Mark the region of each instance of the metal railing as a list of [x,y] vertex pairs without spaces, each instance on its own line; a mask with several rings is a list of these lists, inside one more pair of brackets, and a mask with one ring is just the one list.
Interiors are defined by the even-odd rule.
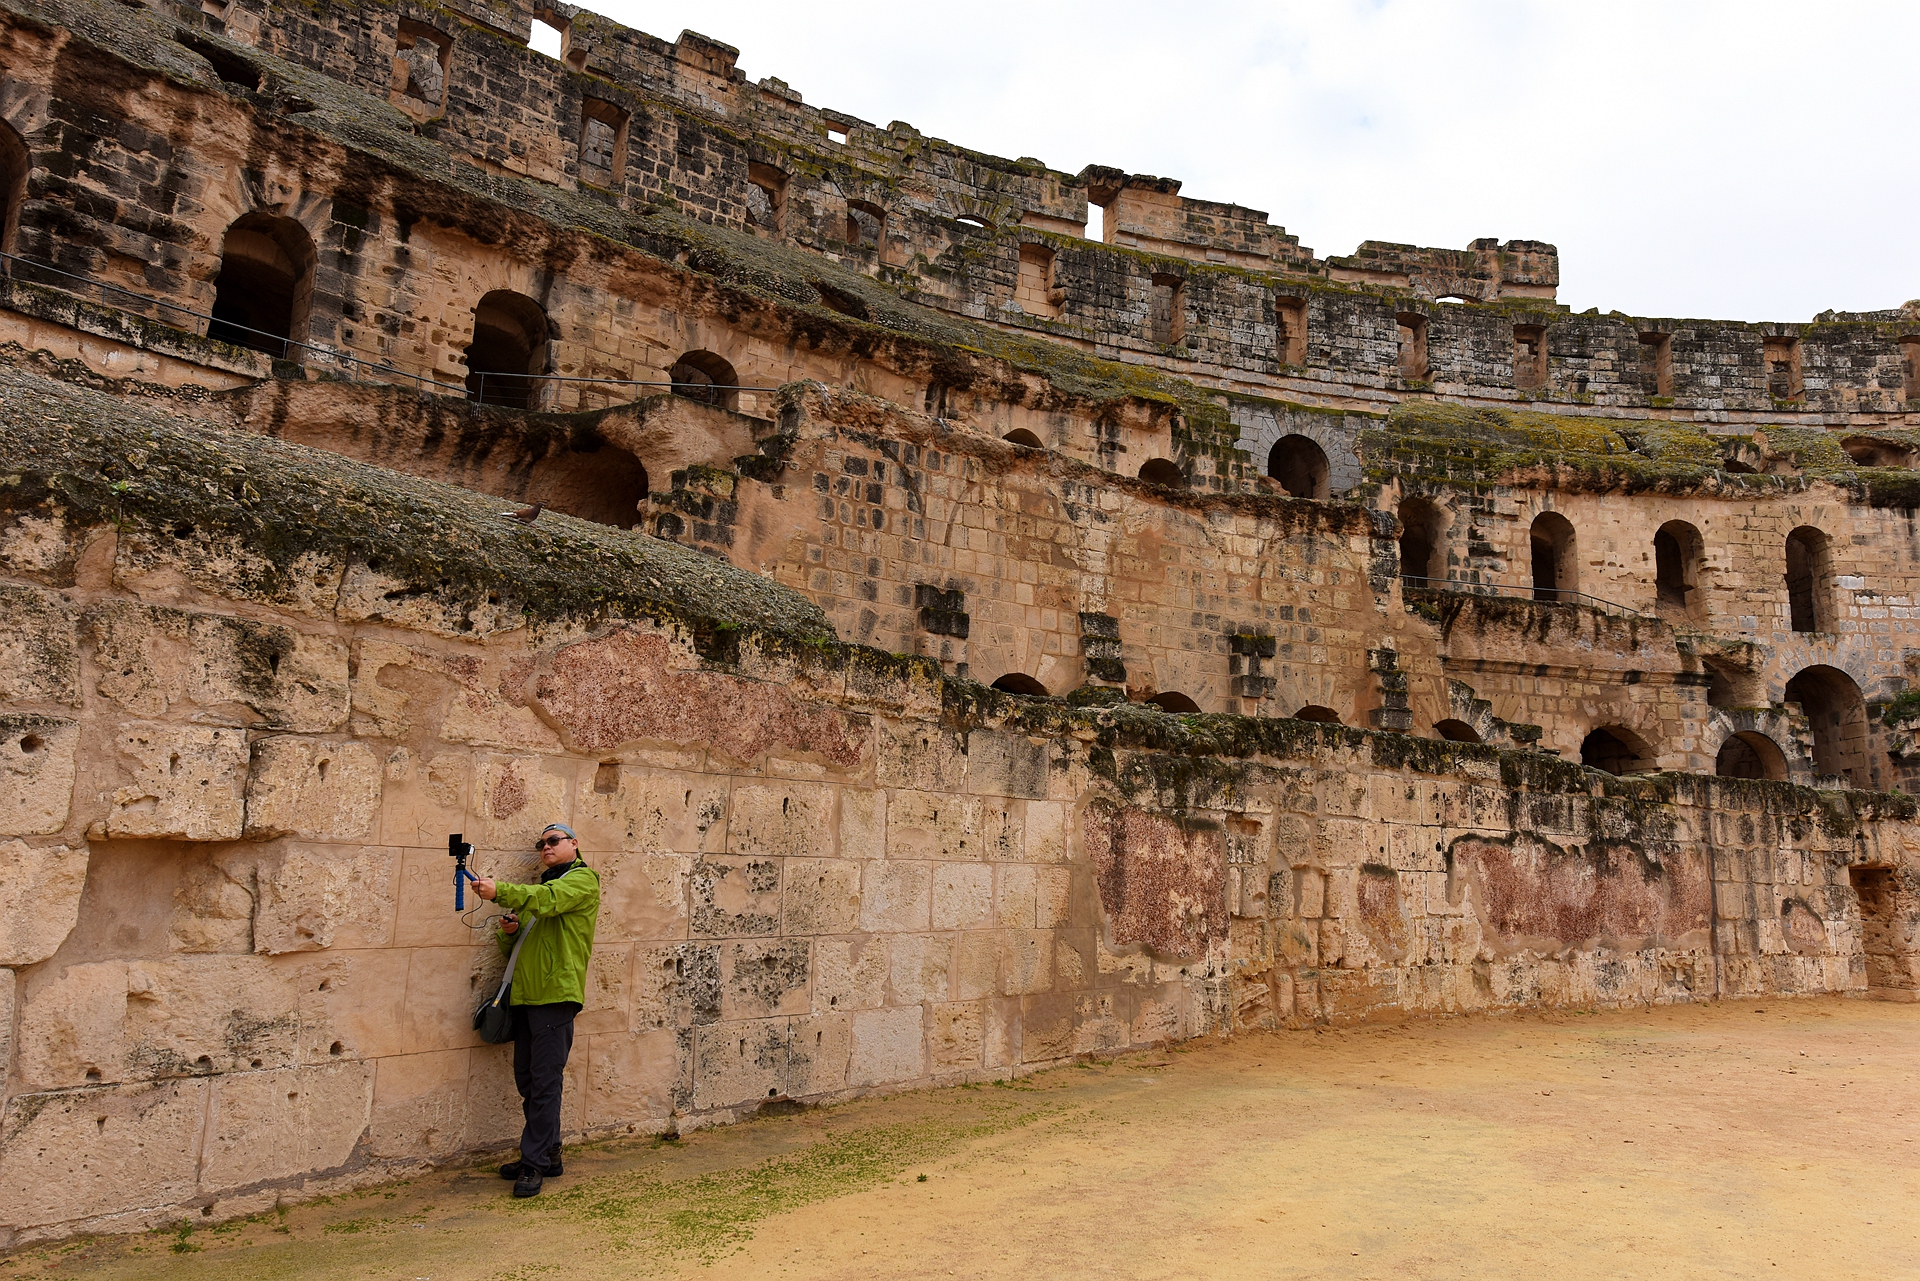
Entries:
[[[520,374],[480,371],[470,374],[464,383],[452,383],[436,377],[369,360],[329,346],[294,340],[284,335],[258,329],[147,294],[10,253],[0,252],[12,278],[30,284],[46,284],[17,273],[18,267],[145,304],[148,308],[205,322],[204,326],[171,326],[189,334],[253,350],[274,359],[291,359],[295,349],[342,368],[352,376],[356,370],[383,376],[363,380],[409,384],[419,389],[460,396],[478,403],[527,409],[540,388],[548,384],[574,383],[617,388],[664,388],[686,398],[717,405],[712,393],[736,391],[771,392],[778,387],[737,384],[716,384],[666,380],[629,380],[547,374]],[[46,286],[73,292],[65,286]]]
[[1409,575],[1401,575],[1402,587],[1533,601],[1537,603],[1580,606],[1594,609],[1611,616],[1634,618],[1645,616],[1640,611],[1586,594],[1564,589],[1528,587]]

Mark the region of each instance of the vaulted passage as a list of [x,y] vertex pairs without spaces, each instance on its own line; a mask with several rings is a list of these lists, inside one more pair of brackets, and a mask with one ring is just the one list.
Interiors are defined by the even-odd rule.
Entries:
[[1789,776],[1785,757],[1779,746],[1765,735],[1751,730],[1730,735],[1717,753],[1715,774],[1722,777],[1787,781]]
[[1864,701],[1857,684],[1844,672],[1831,666],[1819,665],[1803,670],[1786,684],[1786,701],[1799,704],[1807,721],[1811,737],[1811,752],[1815,773],[1824,777],[1844,777],[1852,787],[1865,788],[1873,786],[1868,751],[1869,732]]
[[1793,529],[1785,543],[1786,574],[1791,630],[1798,633],[1830,632],[1835,630],[1833,615],[1831,539],[1822,531],[1809,525]]
[[1664,616],[1697,619],[1705,605],[1699,584],[1704,545],[1702,537],[1697,528],[1685,521],[1673,520],[1662,525],[1655,535],[1653,542],[1657,610]]
[[548,323],[544,310],[533,299],[510,291],[493,291],[484,296],[474,310],[474,334],[467,353],[469,396],[480,403],[520,409],[537,408],[540,386],[539,374],[545,373],[548,347]]
[[256,350],[277,358],[299,358],[301,348],[293,345],[305,341],[316,257],[312,240],[303,226],[291,219],[258,213],[244,216],[231,225],[226,233],[208,337]]
[[[0,120],[0,252],[16,253],[17,232],[32,160],[22,138],[10,125]],[[0,259],[0,274],[10,274],[12,264]]]
[[1412,497],[1401,502],[1398,513],[1403,528],[1399,541],[1401,575],[1406,585],[1416,587],[1436,585],[1446,578],[1446,563],[1444,543],[1445,520],[1439,508],[1426,498]]
[[1550,603],[1569,603],[1577,593],[1578,582],[1574,527],[1563,515],[1547,511],[1536,517],[1530,531],[1531,558],[1534,599]]
[[1017,672],[1010,672],[993,681],[991,688],[1005,692],[1023,696],[1044,698],[1049,696],[1049,692],[1043,683],[1029,675]]
[[1655,752],[1638,735],[1622,727],[1610,726],[1593,729],[1581,744],[1581,761],[1583,765],[1614,774],[1623,774],[1656,769]]
[[696,350],[681,355],[669,372],[672,394],[695,400],[721,408],[734,409],[738,403],[738,376],[732,364],[712,351]]
[[1329,462],[1323,449],[1312,439],[1296,433],[1282,437],[1269,452],[1268,473],[1290,496],[1313,499],[1326,499],[1330,496]]

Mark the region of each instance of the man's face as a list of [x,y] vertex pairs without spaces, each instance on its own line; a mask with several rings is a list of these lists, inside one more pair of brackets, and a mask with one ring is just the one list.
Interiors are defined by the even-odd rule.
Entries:
[[577,841],[564,833],[550,830],[541,837],[537,849],[543,867],[550,868],[567,864],[573,861],[577,853]]

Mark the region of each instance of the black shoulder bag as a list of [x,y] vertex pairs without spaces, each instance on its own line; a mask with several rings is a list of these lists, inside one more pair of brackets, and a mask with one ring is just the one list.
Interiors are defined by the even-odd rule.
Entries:
[[537,916],[529,918],[520,931],[507,963],[501,984],[496,994],[482,1003],[474,1013],[472,1026],[486,1043],[497,1044],[514,1040],[510,1002],[510,987],[520,951],[537,920]]

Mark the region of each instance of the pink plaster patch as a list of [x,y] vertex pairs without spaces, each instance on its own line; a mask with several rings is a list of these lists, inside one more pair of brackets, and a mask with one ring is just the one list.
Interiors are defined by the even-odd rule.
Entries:
[[835,709],[801,706],[783,686],[715,673],[676,671],[668,666],[669,648],[664,638],[625,631],[562,648],[555,656],[551,672],[538,678],[533,698],[579,751],[602,751],[639,741],[705,744],[734,761],[749,761],[771,750],[782,749],[815,755],[837,765],[850,766],[862,759],[865,741],[849,717]]
[[1093,805],[1085,812],[1083,833],[1114,944],[1143,944],[1162,958],[1191,958],[1203,955],[1211,941],[1225,939],[1229,922],[1225,893],[1224,833],[1216,828],[1188,828],[1171,818],[1130,807]]

